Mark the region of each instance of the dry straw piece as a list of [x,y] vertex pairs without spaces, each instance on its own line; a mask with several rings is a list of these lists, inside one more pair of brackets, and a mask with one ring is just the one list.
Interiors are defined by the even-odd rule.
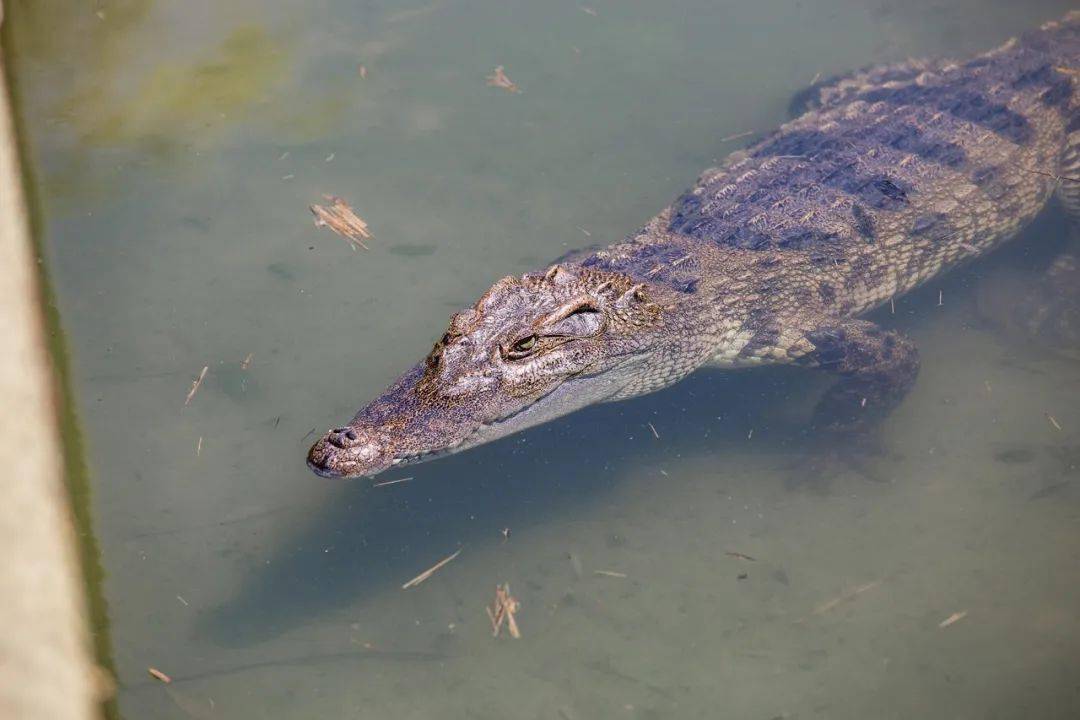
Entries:
[[358,248],[369,249],[364,240],[371,239],[372,235],[366,222],[356,214],[350,206],[340,197],[323,195],[331,204],[327,206],[313,204],[308,207],[315,217],[314,224],[318,227],[327,227],[337,234],[347,239],[354,250]]
[[402,590],[417,586],[425,581],[441,568],[453,560],[463,551],[460,549],[449,556],[440,561],[430,568],[402,585]]
[[496,67],[491,75],[487,76],[487,85],[504,89],[512,93],[522,93],[521,89],[512,81],[508,77],[505,72],[504,67],[500,65]]

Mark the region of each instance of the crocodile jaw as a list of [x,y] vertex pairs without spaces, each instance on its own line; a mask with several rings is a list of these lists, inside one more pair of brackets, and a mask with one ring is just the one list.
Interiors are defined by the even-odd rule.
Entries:
[[[618,393],[621,386],[612,374],[572,377],[519,410],[502,417],[484,420],[459,413],[432,409],[418,414],[411,386],[398,398],[389,397],[403,389],[399,387],[409,375],[358,414],[348,426],[331,430],[311,447],[307,459],[307,466],[319,476],[330,478],[372,477],[392,467],[423,462],[489,442],[546,422],[607,399]],[[401,407],[400,413],[387,418],[382,424],[372,422],[389,403]]]

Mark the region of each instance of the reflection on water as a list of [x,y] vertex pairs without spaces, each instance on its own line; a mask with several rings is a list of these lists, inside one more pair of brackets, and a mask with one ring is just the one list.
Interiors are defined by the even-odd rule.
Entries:
[[[1078,379],[1075,358],[1028,346],[998,327],[1010,283],[1025,283],[1067,239],[1063,218],[1051,211],[1009,250],[905,299],[881,319],[917,339],[925,367],[913,395],[888,422],[885,453],[863,465],[803,466],[806,415],[827,379],[792,369],[700,374],[654,397],[598,408],[473,451],[380,477],[413,479],[384,487],[315,479],[302,463],[311,434],[348,415],[428,349],[449,316],[502,275],[533,269],[577,246],[615,241],[666,204],[717,158],[783,120],[788,98],[816,76],[915,54],[962,54],[988,48],[1018,30],[1064,13],[1067,2],[895,2],[889,0],[729,3],[604,1],[575,3],[202,3],[131,1],[70,9],[66,3],[13,3],[11,45],[43,196],[51,268],[73,350],[80,411],[88,438],[123,711],[128,718],[281,717],[1074,717],[1078,709]],[[326,194],[345,196],[375,232],[366,253],[313,226],[306,206]],[[496,582],[509,582],[521,603],[522,641],[493,640],[484,610]],[[401,584],[461,546],[461,556],[419,587],[403,592]],[[514,95],[484,83],[499,64],[523,91]],[[167,689],[144,675],[151,664],[177,679]],[[189,407],[183,399],[202,366],[211,368]]]

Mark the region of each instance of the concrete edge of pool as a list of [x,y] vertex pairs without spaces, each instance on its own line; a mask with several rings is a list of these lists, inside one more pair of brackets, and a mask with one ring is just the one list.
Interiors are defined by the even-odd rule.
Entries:
[[0,657],[4,657],[4,670],[0,675],[0,715],[30,720],[91,718],[97,716],[102,682],[93,662],[87,623],[86,601],[77,556],[75,527],[65,481],[54,376],[39,299],[39,281],[19,163],[18,150],[3,63],[0,54],[0,269],[0,338],[0,476],[4,500],[0,505],[0,612]]

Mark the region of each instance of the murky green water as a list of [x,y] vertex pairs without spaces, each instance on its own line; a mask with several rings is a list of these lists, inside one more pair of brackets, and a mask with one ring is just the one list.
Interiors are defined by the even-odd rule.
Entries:
[[[79,411],[86,431],[122,710],[126,718],[1035,718],[1080,716],[1080,369],[1074,359],[1035,350],[996,331],[977,311],[977,297],[1001,278],[1036,269],[1065,239],[1065,221],[1051,211],[1007,251],[898,302],[892,323],[919,341],[924,367],[915,392],[887,424],[889,454],[862,471],[802,467],[805,415],[826,379],[790,369],[701,374],[657,396],[594,409],[492,445],[378,479],[414,478],[384,487],[319,480],[303,466],[310,433],[343,420],[428,349],[449,317],[500,276],[536,268],[573,247],[615,241],[653,215],[713,162],[750,139],[720,140],[780,123],[791,94],[821,75],[910,55],[974,53],[1067,10],[1070,2],[840,0],[505,2],[195,2],[135,0],[81,4],[52,0],[9,7],[18,84],[44,212],[48,259],[73,352]],[[348,199],[375,232],[366,253],[314,225],[306,207],[326,193]],[[522,640],[492,639],[484,607],[504,580],[521,602]],[[462,555],[417,589],[400,584],[461,546]],[[484,77],[501,64],[522,93],[487,87]],[[210,371],[188,407],[183,400],[203,365]],[[168,688],[146,676],[150,665],[174,676]]]

